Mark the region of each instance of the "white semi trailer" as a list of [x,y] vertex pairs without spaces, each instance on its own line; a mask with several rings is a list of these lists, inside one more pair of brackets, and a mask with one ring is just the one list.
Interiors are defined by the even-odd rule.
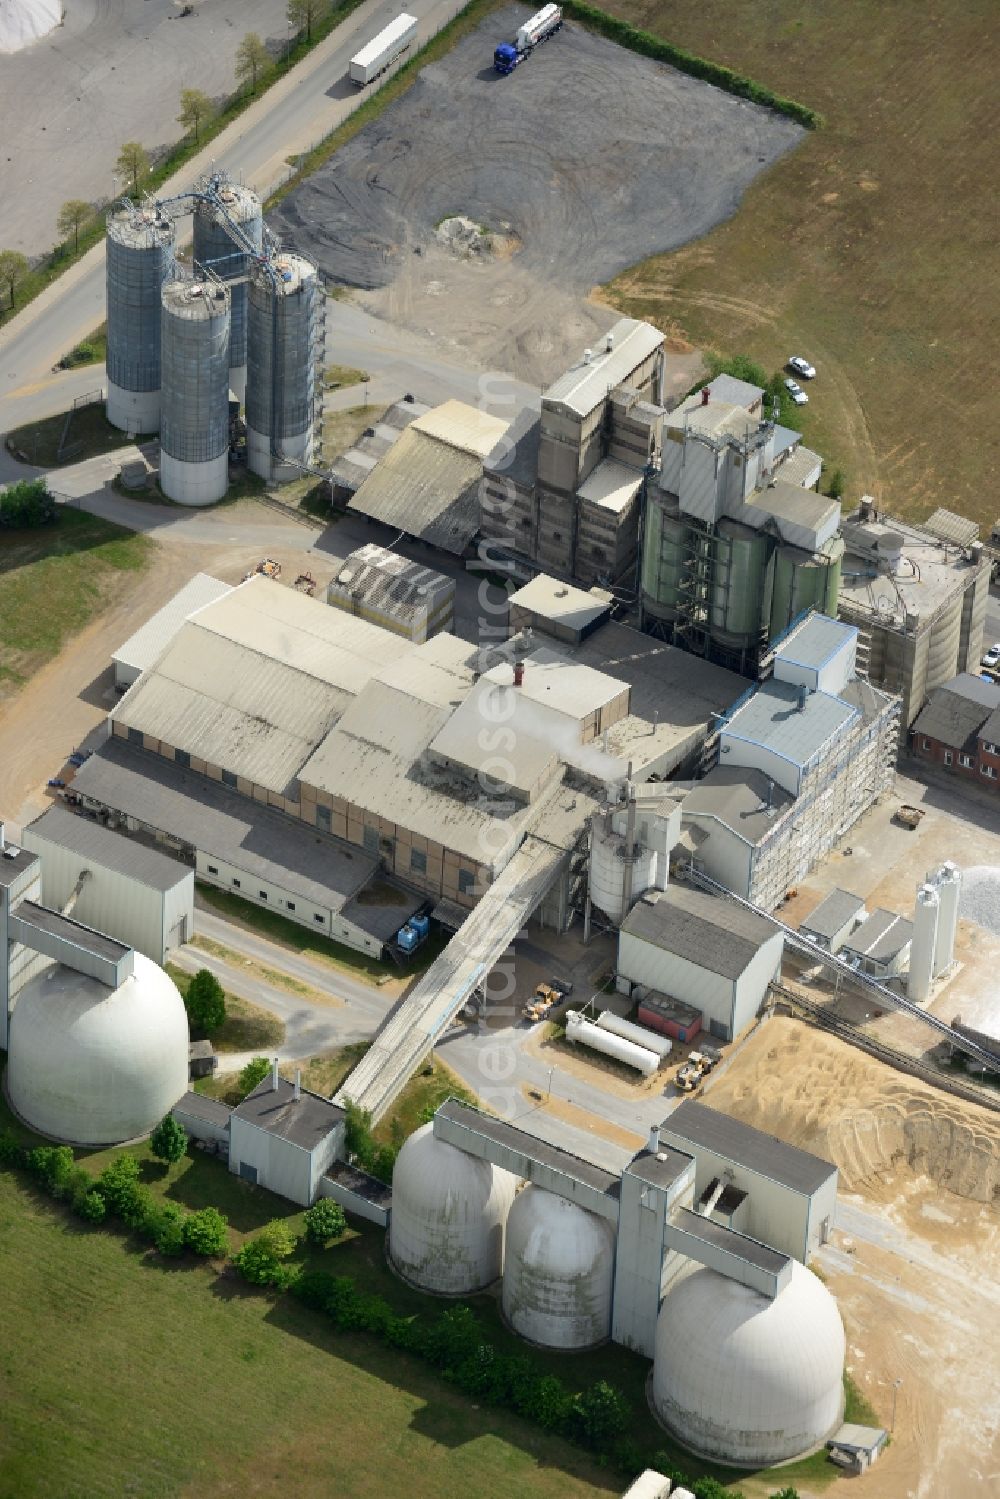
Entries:
[[359,87],[364,87],[386,70],[417,38],[418,22],[416,17],[403,13],[391,22],[350,61],[349,70],[351,80]]

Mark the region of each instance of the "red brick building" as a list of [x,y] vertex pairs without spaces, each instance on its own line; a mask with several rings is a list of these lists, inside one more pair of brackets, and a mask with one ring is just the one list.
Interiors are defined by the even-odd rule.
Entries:
[[910,733],[910,749],[916,758],[930,761],[956,775],[1000,791],[1000,686],[969,673],[963,673],[934,690],[915,720]]

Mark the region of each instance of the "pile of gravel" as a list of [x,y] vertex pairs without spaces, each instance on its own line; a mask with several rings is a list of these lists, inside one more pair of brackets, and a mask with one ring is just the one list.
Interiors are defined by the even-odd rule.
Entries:
[[987,866],[964,868],[959,908],[960,916],[974,922],[993,934],[1000,937],[1000,866]]

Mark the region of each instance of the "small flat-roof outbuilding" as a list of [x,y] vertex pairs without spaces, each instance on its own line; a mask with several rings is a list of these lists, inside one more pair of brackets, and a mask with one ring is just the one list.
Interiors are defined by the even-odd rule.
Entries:
[[308,1207],[316,1199],[321,1178],[336,1157],[343,1138],[345,1113],[338,1105],[278,1076],[276,1062],[270,1074],[233,1111],[230,1129],[230,1172]]

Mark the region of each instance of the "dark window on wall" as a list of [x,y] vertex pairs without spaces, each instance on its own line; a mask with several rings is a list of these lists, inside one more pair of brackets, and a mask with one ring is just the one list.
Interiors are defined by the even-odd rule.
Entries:
[[316,825],[322,830],[329,832],[331,831],[331,812],[329,808],[317,805],[316,810]]
[[241,888],[241,881],[237,878],[233,878],[232,883],[233,887],[237,888]]
[[217,866],[209,864],[207,867],[209,873],[214,875],[218,875],[219,871]]
[[235,773],[227,770],[222,770],[221,777],[223,784],[235,788],[237,784],[237,777]]
[[379,850],[379,844],[378,831],[375,827],[365,826],[363,830],[363,845],[366,851],[370,854],[377,855]]
[[460,892],[464,894],[472,893],[475,883],[475,876],[471,871],[464,869],[460,869],[458,876],[458,887]]
[[131,727],[128,730],[128,738],[129,742],[142,745],[143,741],[143,734],[141,730],[137,728]]
[[321,913],[314,913],[314,918],[313,918],[316,923],[323,924],[325,919]]
[[190,768],[190,753],[179,749],[175,751],[174,759],[177,765],[183,768]]
[[286,906],[289,911],[295,911],[296,907],[295,903],[291,901],[286,901]]
[[266,902],[268,900],[268,896],[267,892],[263,890],[259,890],[259,897],[261,900]]
[[410,866],[412,871],[422,874],[426,873],[427,865],[427,857],[425,852],[415,849],[411,850]]

